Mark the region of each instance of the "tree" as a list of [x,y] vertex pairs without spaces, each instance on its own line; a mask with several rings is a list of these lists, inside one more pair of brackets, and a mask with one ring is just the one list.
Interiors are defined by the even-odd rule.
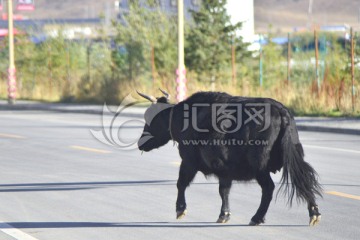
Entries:
[[185,59],[187,68],[194,71],[200,75],[204,75],[206,78],[211,77],[219,78],[221,74],[221,70],[225,68],[230,68],[231,64],[231,44],[234,44],[238,56],[242,57],[248,54],[246,49],[247,44],[242,42],[242,38],[236,35],[236,31],[242,28],[242,23],[231,24],[230,17],[227,13],[225,8],[226,0],[203,0],[202,4],[199,11],[192,10],[191,13],[194,21],[186,38]]
[[[129,12],[123,15],[123,21],[116,24],[117,35],[115,40],[118,46],[125,51],[113,54],[115,58],[114,62],[121,71],[126,74],[129,80],[136,79],[137,76],[141,75],[145,72],[151,70],[153,82],[160,78],[164,82],[172,76],[176,67],[176,55],[177,51],[176,47],[177,35],[173,33],[177,32],[176,18],[163,12],[155,0],[147,0],[141,4],[137,1],[130,1]],[[124,57],[119,57],[120,53]]]

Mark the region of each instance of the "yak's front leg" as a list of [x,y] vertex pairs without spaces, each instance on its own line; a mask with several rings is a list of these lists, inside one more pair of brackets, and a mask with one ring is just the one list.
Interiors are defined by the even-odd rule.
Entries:
[[179,176],[177,183],[178,194],[176,204],[176,214],[177,214],[176,218],[179,219],[183,218],[186,214],[186,208],[185,191],[195,176],[197,172],[197,169],[187,164],[183,161],[180,167]]
[[232,183],[232,181],[233,180],[220,178],[219,181],[219,193],[221,197],[222,203],[221,210],[217,223],[225,223],[229,221],[231,213],[230,214],[229,195]]

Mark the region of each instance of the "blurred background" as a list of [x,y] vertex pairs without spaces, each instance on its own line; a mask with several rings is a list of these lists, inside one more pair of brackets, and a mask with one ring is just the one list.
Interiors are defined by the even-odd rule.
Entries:
[[[224,91],[237,95],[271,97],[281,101],[299,115],[354,116],[360,115],[358,84],[360,76],[360,42],[358,34],[360,30],[360,2],[356,0],[218,0],[184,0],[185,34],[186,94],[207,90]],[[61,102],[101,103],[119,104],[124,97],[135,89],[156,95],[160,86],[173,96],[177,96],[178,38],[177,32],[178,22],[178,0],[67,0],[60,1],[46,0],[28,1],[14,0],[15,58],[17,85],[17,98],[22,99]],[[2,1],[3,8],[0,23],[0,98],[7,99],[7,83],[9,62],[7,1]]]

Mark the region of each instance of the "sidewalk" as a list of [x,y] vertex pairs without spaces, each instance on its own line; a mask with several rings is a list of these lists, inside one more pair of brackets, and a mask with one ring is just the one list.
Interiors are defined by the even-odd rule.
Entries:
[[[95,114],[99,115],[103,114],[103,105],[87,104],[63,103],[48,103],[32,101],[27,101],[21,100],[17,101],[15,105],[9,105],[6,100],[0,100],[0,111],[6,110],[11,111],[11,110],[30,111],[49,111],[69,113]],[[132,107],[125,110],[121,113],[123,116],[132,117],[142,117],[146,109],[138,107]],[[108,108],[115,113],[119,106],[109,105]]]
[[[297,128],[301,131],[312,131],[336,133],[360,135],[360,118],[339,118],[317,117],[296,117]],[[31,111],[51,111],[69,113],[97,114],[99,115],[103,114],[103,105],[76,104],[54,103],[46,103],[31,101],[17,101],[17,103],[13,105],[8,105],[6,100],[0,100],[0,111],[24,110]],[[137,107],[133,107],[121,112],[121,116],[142,118],[146,108]],[[115,112],[118,106],[109,106],[109,109]]]
[[345,134],[360,135],[360,118],[341,118],[319,117],[296,117],[296,122],[297,128],[301,131],[316,131],[321,132],[340,133]]

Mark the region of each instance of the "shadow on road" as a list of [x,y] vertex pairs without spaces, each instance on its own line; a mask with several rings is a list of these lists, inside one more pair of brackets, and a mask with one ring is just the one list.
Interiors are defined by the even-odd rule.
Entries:
[[[210,222],[147,222],[117,222],[112,223],[102,222],[8,222],[8,224],[15,228],[23,229],[30,228],[93,228],[207,228],[240,227],[252,227],[244,224],[221,224]],[[308,227],[308,225],[262,225],[259,227]]]
[[[133,187],[148,186],[163,186],[176,185],[177,180],[140,180],[138,181],[118,181],[96,182],[75,182],[53,183],[30,183],[8,184],[0,184],[0,192],[28,192],[35,191],[33,192],[50,191],[66,191],[85,190],[89,190],[102,188],[113,187],[124,187],[129,186]],[[328,184],[323,182],[322,186],[330,186],[353,187],[360,187],[360,185],[352,184],[340,184],[332,183]],[[217,185],[217,182],[200,182],[198,183],[191,183],[194,185]],[[256,184],[258,183],[252,182],[247,182],[246,184]],[[274,184],[279,185],[279,182]]]
[[[29,125],[13,126],[9,126],[5,127],[8,129],[12,128],[17,129],[24,129],[28,128],[35,129],[56,129],[60,128],[69,129],[96,129],[100,130],[104,128],[104,129],[111,128],[109,127],[103,126],[105,127],[99,127],[99,125],[69,125],[63,124],[65,125],[43,125],[39,126]],[[135,126],[121,126],[121,129],[143,129],[144,126],[142,125],[139,125]]]
[[0,184],[0,192],[17,192],[38,191],[61,191],[82,190],[95,189],[108,187],[121,186],[133,186],[156,185],[175,185],[177,181],[173,180],[142,180],[140,181],[122,181],[100,182],[79,182],[57,183],[31,183],[9,184]]

